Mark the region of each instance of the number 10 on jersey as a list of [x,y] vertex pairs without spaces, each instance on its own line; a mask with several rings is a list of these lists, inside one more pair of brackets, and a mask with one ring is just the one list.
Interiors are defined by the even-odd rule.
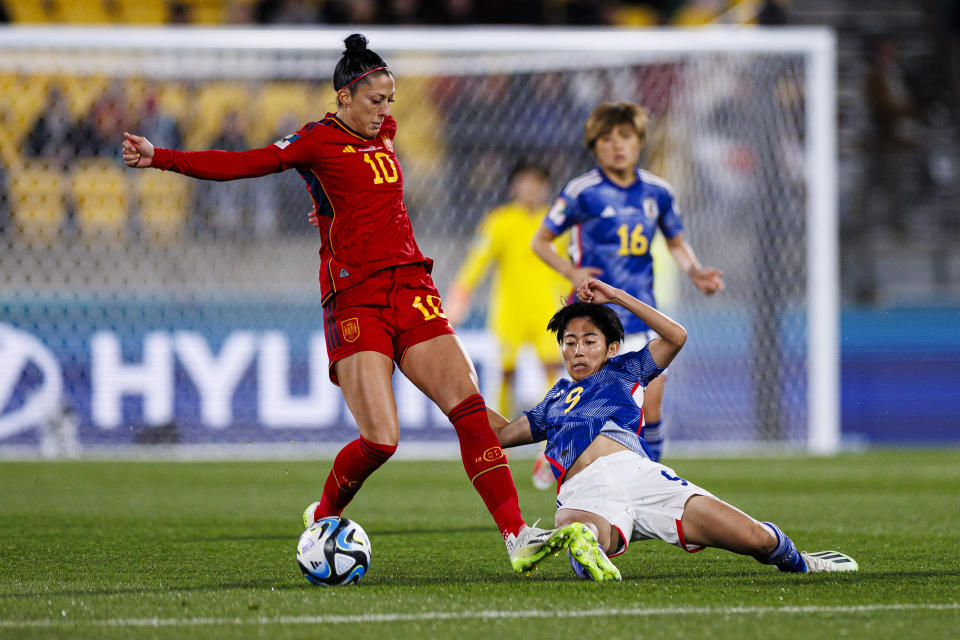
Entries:
[[370,166],[374,174],[373,184],[392,183],[398,181],[399,173],[395,163],[388,153],[378,152],[374,154],[365,153],[363,156],[364,161]]

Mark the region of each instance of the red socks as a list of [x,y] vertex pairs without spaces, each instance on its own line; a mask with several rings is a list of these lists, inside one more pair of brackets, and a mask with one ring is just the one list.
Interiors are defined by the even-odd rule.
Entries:
[[[505,538],[510,534],[517,535],[524,524],[521,514],[516,490],[506,458],[489,424],[485,403],[478,393],[458,404],[448,415],[458,436],[464,468]],[[333,515],[339,516],[367,478],[396,452],[396,445],[377,444],[361,437],[344,447],[337,456],[324,486],[323,495],[315,512],[315,519]]]
[[335,459],[332,469],[326,481],[320,503],[315,512],[316,519],[333,515],[339,516],[358,490],[366,478],[390,458],[398,446],[375,443],[365,439],[362,436],[348,444],[340,451]]
[[505,455],[489,424],[485,403],[481,395],[474,394],[453,408],[448,416],[458,435],[464,468],[505,538],[510,534],[517,535],[524,524],[519,506],[517,493]]

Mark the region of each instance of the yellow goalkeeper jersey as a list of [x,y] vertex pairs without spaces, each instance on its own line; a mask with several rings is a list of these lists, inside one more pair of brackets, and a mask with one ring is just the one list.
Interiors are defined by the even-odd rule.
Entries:
[[[516,350],[522,344],[536,345],[541,357],[559,360],[555,338],[546,332],[546,324],[572,290],[571,284],[542,261],[532,250],[531,243],[547,212],[547,207],[531,210],[517,202],[511,202],[489,211],[479,227],[467,256],[456,277],[456,284],[465,290],[473,290],[493,265],[494,271],[488,313],[488,326],[496,333],[504,352],[505,361],[512,361]],[[565,234],[556,240],[555,244],[560,255],[565,255],[568,240]]]

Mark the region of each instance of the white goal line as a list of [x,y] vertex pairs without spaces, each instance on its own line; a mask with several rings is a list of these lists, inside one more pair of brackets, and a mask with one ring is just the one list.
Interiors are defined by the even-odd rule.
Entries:
[[721,607],[614,608],[565,611],[543,610],[518,610],[440,611],[413,613],[258,617],[132,618],[87,619],[83,618],[68,619],[67,617],[29,620],[0,620],[0,628],[55,628],[88,626],[101,627],[181,627],[235,625],[357,624],[428,621],[432,620],[574,618],[721,615],[759,616],[787,614],[827,613],[852,614],[891,611],[960,611],[960,602],[945,603],[902,603],[837,606]]

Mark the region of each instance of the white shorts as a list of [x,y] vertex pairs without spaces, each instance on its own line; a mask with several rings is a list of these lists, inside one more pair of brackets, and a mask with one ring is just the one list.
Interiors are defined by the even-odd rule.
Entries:
[[600,515],[619,531],[621,539],[619,547],[611,556],[625,552],[629,540],[659,539],[693,553],[703,548],[685,543],[681,520],[687,500],[694,495],[713,496],[709,492],[678,476],[672,469],[631,451],[621,451],[599,458],[561,485],[557,498],[557,508],[580,510]]

